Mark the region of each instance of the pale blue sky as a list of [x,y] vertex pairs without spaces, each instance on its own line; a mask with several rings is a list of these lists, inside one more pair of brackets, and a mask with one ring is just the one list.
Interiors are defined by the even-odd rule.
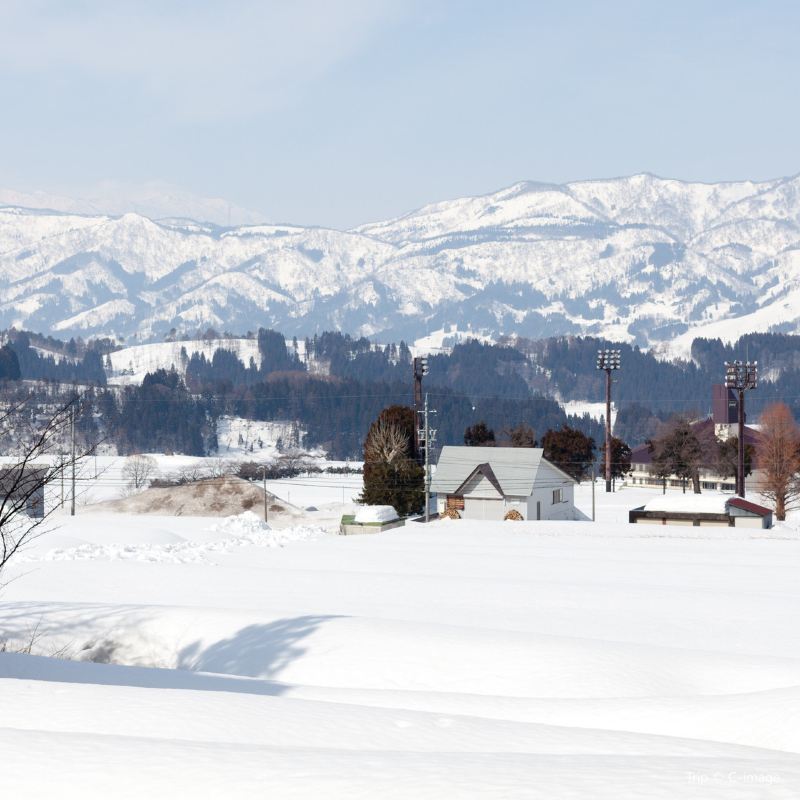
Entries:
[[131,183],[161,180],[263,212],[265,219],[345,227],[406,212],[427,202],[490,191],[523,179],[559,182],[647,171],[670,177],[703,180],[779,177],[799,171],[800,2],[753,1],[459,2],[408,0],[305,0],[266,2],[0,0],[0,187],[70,192],[107,179]]

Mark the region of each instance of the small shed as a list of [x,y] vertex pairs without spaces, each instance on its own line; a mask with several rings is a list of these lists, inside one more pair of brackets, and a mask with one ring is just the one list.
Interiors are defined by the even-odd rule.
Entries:
[[44,491],[50,466],[39,462],[25,465],[15,464],[0,464],[0,500],[6,509],[12,508],[33,518],[43,518],[45,513],[45,498]]
[[574,505],[574,479],[544,458],[542,448],[521,448],[445,446],[442,450],[432,481],[431,491],[437,495],[437,510],[441,514],[448,510],[457,511],[460,517],[470,519],[502,520],[508,512],[516,509],[525,520],[582,519]]
[[716,495],[692,495],[660,496],[629,512],[629,523],[637,524],[681,525],[699,527],[740,527],[764,529],[771,528],[773,523],[773,512],[767,508],[738,497],[727,497]]
[[357,507],[355,514],[343,516],[340,525],[340,534],[347,535],[370,533],[377,533],[403,526],[405,521],[400,519],[396,511],[392,506],[384,505],[366,505]]

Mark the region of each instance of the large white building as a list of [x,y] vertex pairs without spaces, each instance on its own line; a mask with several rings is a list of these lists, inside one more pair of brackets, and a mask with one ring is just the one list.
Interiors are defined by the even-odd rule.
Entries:
[[[738,436],[738,401],[735,393],[723,385],[712,385],[712,415],[692,423],[693,432],[703,441],[724,441],[728,438]],[[691,489],[691,482],[676,476],[658,477],[655,473],[652,462],[652,454],[647,443],[632,448],[631,459],[631,471],[626,480],[629,484],[651,488],[685,490],[688,484]],[[734,492],[736,488],[736,478],[732,475],[724,476],[720,474],[713,449],[708,454],[708,463],[698,469],[701,490],[725,491]],[[745,476],[745,487],[747,491],[758,492],[764,477],[757,467],[757,463],[753,463],[751,474]],[[758,431],[751,426],[745,426],[743,438],[746,446],[756,449],[758,441]]]
[[574,506],[574,479],[544,458],[542,448],[522,448],[445,446],[442,450],[432,482],[431,491],[437,495],[437,509],[440,514],[448,509],[455,509],[463,519],[502,520],[509,511],[516,510],[527,520],[568,520],[585,518]]

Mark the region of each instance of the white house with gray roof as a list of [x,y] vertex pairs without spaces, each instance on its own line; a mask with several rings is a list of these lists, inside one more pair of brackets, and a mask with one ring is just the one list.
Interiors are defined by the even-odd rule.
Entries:
[[574,507],[574,479],[544,458],[542,448],[522,448],[445,446],[440,455],[432,481],[431,491],[437,495],[437,510],[441,514],[449,508],[457,510],[462,519],[502,520],[507,512],[517,509],[525,520],[569,520],[586,518]]

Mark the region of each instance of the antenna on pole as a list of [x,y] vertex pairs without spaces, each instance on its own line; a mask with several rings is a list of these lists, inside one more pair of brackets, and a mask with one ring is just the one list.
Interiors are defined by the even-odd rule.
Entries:
[[[413,396],[414,400],[414,409],[415,413],[421,413],[423,405],[422,382],[423,377],[429,373],[428,360],[426,356],[414,357],[412,366],[413,370],[414,392]],[[418,435],[417,445],[418,463],[423,463],[422,452],[422,448],[424,443],[422,437]]]
[[725,362],[726,377],[725,384],[727,389],[736,391],[738,395],[738,450],[736,484],[736,491],[738,496],[745,498],[744,452],[745,454],[744,437],[745,414],[744,405],[744,397],[747,390],[757,388],[758,374],[757,362],[735,360],[731,362]]
[[605,430],[605,470],[606,492],[612,492],[611,460],[611,372],[621,368],[621,350],[603,349],[597,351],[596,369],[606,371],[606,407]]
[[431,470],[430,453],[431,445],[436,436],[436,430],[429,427],[429,415],[437,413],[436,411],[429,408],[427,392],[424,399],[424,405],[422,410],[416,413],[423,415],[423,427],[418,432],[418,436],[424,443],[424,480],[425,506],[424,513],[425,523],[429,522],[430,516],[430,500]]

